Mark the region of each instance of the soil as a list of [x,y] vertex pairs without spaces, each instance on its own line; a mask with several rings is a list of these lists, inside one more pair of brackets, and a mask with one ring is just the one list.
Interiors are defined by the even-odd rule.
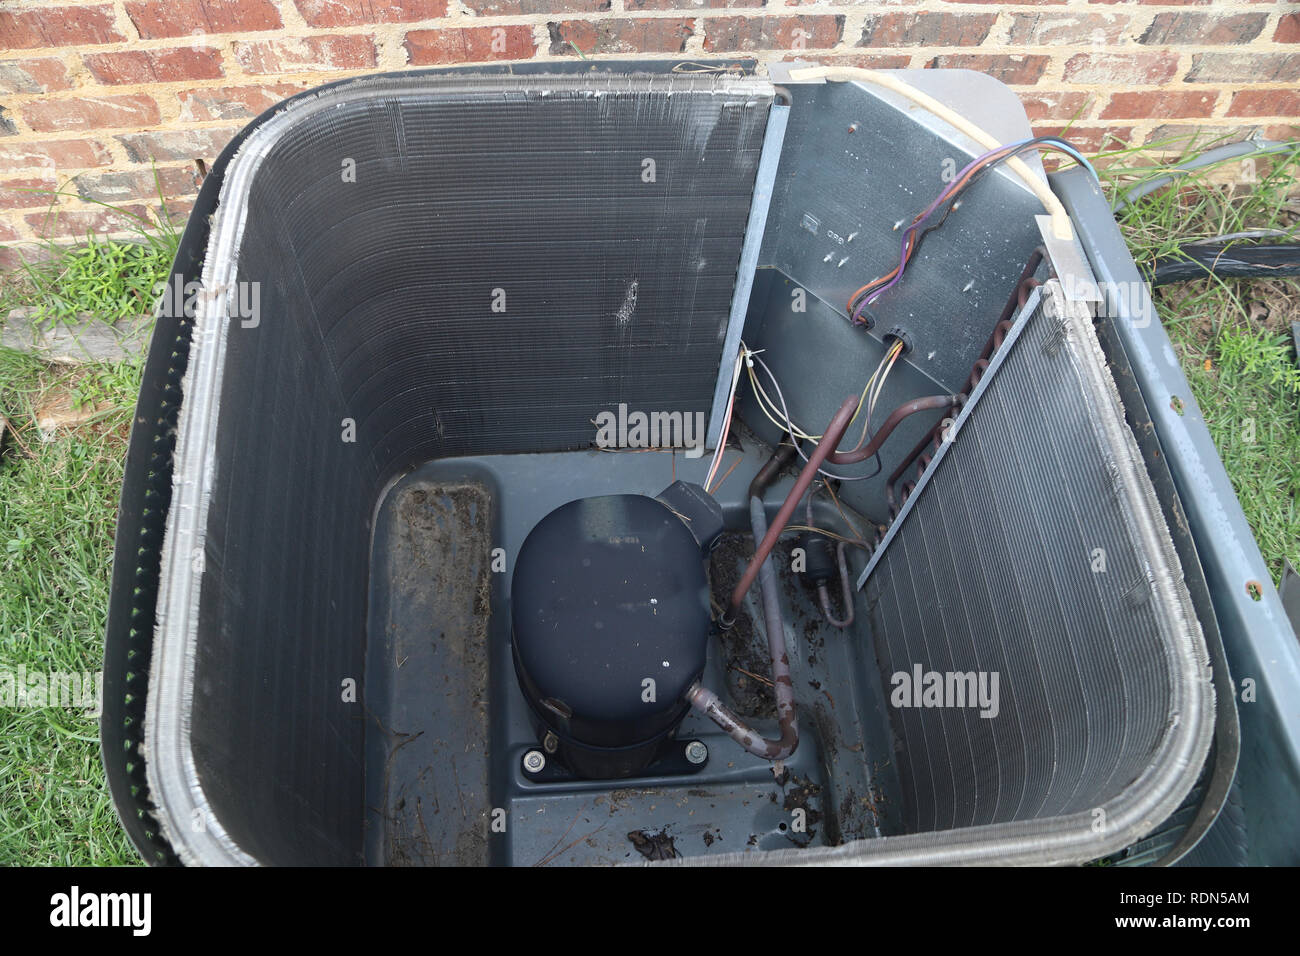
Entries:
[[[732,628],[720,636],[727,676],[726,685],[729,707],[739,716],[745,718],[776,718],[776,706],[771,683],[771,664],[765,635],[756,627],[748,609],[742,607]],[[725,607],[753,552],[752,536],[735,532],[725,532],[710,561],[710,577],[713,599],[718,606]],[[758,675],[762,680],[748,675]]]
[[[470,483],[419,483],[397,489],[387,512],[394,550],[389,621],[395,699],[420,699],[428,702],[404,715],[422,725],[390,728],[385,775],[385,851],[389,864],[485,865],[487,858],[488,629],[491,611],[490,595],[491,499],[485,487]],[[387,724],[384,706],[375,703],[380,728]]]
[[675,847],[675,840],[664,830],[654,833],[640,830],[627,833],[627,837],[637,851],[648,860],[664,860],[677,858],[680,856]]

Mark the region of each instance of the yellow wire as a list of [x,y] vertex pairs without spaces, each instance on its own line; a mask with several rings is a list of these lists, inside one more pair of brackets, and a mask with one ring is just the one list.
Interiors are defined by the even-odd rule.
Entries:
[[789,421],[783,422],[777,419],[774,414],[785,418],[763,389],[754,371],[753,366],[748,366],[748,373],[752,387],[761,410],[768,419],[780,429],[790,431],[795,437],[815,441],[823,437],[809,435]]
[[[751,363],[746,360],[746,366],[749,378],[761,411],[777,427],[788,431],[796,437],[815,442],[819,441],[824,435],[811,435],[804,432],[787,419],[784,423],[773,416],[785,417],[762,387]],[[867,399],[868,394],[886,362],[902,348],[902,342],[896,342],[894,346],[885,354],[864,387],[855,414],[849,423],[850,427],[860,414]],[[864,422],[864,435],[869,424],[871,412],[869,408],[867,418]],[[747,354],[750,351],[741,344]]]
[[888,363],[876,386],[868,407],[867,422],[869,423],[874,413],[876,404],[883,390],[885,381],[893,367],[903,347],[903,343],[898,340],[886,355]]

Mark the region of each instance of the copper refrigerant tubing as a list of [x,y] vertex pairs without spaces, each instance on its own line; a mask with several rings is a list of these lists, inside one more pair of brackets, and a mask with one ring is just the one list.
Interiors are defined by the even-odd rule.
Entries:
[[749,500],[751,524],[756,544],[755,554],[733,594],[731,603],[719,623],[724,627],[730,627],[746,594],[756,578],[760,579],[764,615],[780,735],[774,739],[766,739],[741,721],[725,707],[715,693],[696,682],[687,695],[692,706],[706,716],[751,754],[775,762],[788,758],[797,748],[799,737],[797,717],[775,566],[769,559],[772,548],[830,452],[842,438],[860,403],[858,394],[846,398],[830,422],[824,435],[809,457],[771,526],[767,526],[763,494],[790,456],[793,446],[781,446],[751,483]]
[[847,543],[841,540],[836,547],[837,568],[839,572],[845,617],[841,619],[835,617],[832,606],[828,585],[823,582],[817,586],[817,592],[823,617],[830,625],[840,629],[848,628],[853,623],[855,614],[852,586],[848,570],[846,553]]
[[874,456],[894,429],[905,419],[914,414],[929,410],[951,407],[958,400],[958,396],[949,394],[928,396],[914,399],[904,403],[893,410],[869,441],[846,452],[833,452],[826,457],[831,464],[851,464],[864,461]]
[[721,622],[726,628],[733,624],[740,606],[780,535],[784,530],[798,504],[832,450],[842,438],[859,405],[859,396],[855,393],[844,400],[828,426],[825,433],[812,452],[763,539],[757,546],[754,555],[732,594],[730,604]]
[[[848,570],[846,554],[847,542],[839,541],[836,548],[836,555],[846,618],[840,619],[835,616],[828,586],[824,581],[816,585],[819,604],[823,617],[830,625],[840,629],[845,629],[853,623],[855,614],[851,582]],[[809,493],[805,500],[805,523],[808,528],[816,527],[812,504],[813,494]],[[830,489],[829,482],[825,486]]]
[[[956,415],[968,399],[989,367],[993,355],[1001,346],[1012,326],[1017,308],[1023,308],[1032,290],[1040,285],[1034,274],[1045,258],[1045,250],[1040,246],[1032,254],[1005,305],[997,323],[973,367],[964,393],[960,394],[945,416],[903,459],[886,482],[886,497],[891,516],[896,516],[899,508],[915,486],[915,481],[909,481],[905,486],[900,499],[896,490],[897,483],[915,462],[918,480],[941,445],[945,422]],[[877,542],[883,536],[877,534]]]
[[[782,761],[794,753],[800,741],[793,686],[785,640],[785,626],[780,603],[780,588],[773,560],[769,557],[762,564],[758,578],[772,670],[772,680],[778,718],[779,734],[775,739],[766,739],[744,724],[722,704],[712,692],[696,684],[687,695],[693,706],[700,710],[750,753],[772,761]],[[767,483],[774,479],[779,466],[768,472],[765,468],[750,486],[751,494],[749,501],[751,524],[755,541],[763,539],[768,531],[763,496]],[[772,462],[779,462],[783,449],[773,456]]]

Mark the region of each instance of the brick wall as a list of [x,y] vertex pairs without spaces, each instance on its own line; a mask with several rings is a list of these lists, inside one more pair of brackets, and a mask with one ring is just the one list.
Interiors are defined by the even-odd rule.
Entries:
[[[13,261],[17,247],[46,235],[56,238],[120,228],[120,220],[93,201],[104,201],[140,212],[155,194],[155,166],[175,214],[182,217],[195,191],[200,170],[249,118],[296,91],[348,75],[418,66],[526,59],[755,56],[762,62],[794,58],[875,68],[964,67],[988,72],[1019,91],[1038,130],[1055,132],[1074,119],[1069,136],[1095,150],[1108,132],[1131,142],[1153,142],[1194,129],[1293,138],[1300,113],[1300,4],[1260,0],[1043,0],[1036,2],[954,0],[343,0],[0,0],[0,245],[0,267]],[[54,226],[47,218],[48,196],[31,190],[64,188]]]

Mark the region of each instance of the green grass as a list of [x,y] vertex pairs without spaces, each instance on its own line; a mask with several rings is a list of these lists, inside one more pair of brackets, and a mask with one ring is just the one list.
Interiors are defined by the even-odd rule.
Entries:
[[[28,672],[98,672],[101,666],[114,526],[127,435],[140,374],[135,366],[100,366],[78,371],[50,367],[26,355],[0,349],[0,406],[13,429],[0,462],[0,667],[14,674],[24,664]],[[97,718],[76,707],[0,707],[0,864],[124,864],[138,860],[116,818],[101,770]],[[36,408],[59,392],[104,407],[89,424],[57,431],[53,441],[42,442],[32,421]]]
[[[8,422],[0,468],[0,672],[97,674],[101,669],[117,504],[131,417],[140,382],[141,362],[56,366],[0,348],[0,412]],[[78,707],[0,707],[0,865],[99,865],[140,862],[116,818],[101,768],[97,717]],[[47,242],[26,266],[0,279],[0,320],[14,307],[31,308],[43,323],[68,322],[87,312],[107,322],[151,312],[154,285],[166,277],[177,246],[177,232],[162,218],[147,220],[121,212],[130,239],[96,239],[69,247]],[[37,429],[37,413],[54,402],[81,412],[75,425],[54,429],[48,441]]]
[[[173,223],[163,214],[145,217],[102,203],[97,203],[120,217],[120,229],[130,234],[128,239],[108,239],[89,234],[83,243],[69,247],[49,240],[38,245],[41,252],[0,283],[0,316],[11,308],[26,306],[36,309],[35,319],[45,324],[75,320],[81,314],[88,313],[108,322],[151,312],[156,284],[166,278],[179,238]],[[47,216],[48,232],[57,232],[58,214],[52,204]],[[66,192],[62,190],[47,191],[54,201]],[[160,187],[159,207],[165,210]]]
[[[1211,278],[1157,288],[1155,303],[1276,585],[1285,559],[1300,567],[1300,372],[1291,343],[1290,322],[1300,320],[1300,280],[1224,280]],[[1190,174],[1123,211],[1118,221],[1138,263],[1176,255],[1185,243],[1243,232],[1274,230],[1285,234],[1296,231],[1300,210],[1297,176],[1300,171],[1300,148],[1277,156],[1255,158],[1247,167],[1235,159]],[[1123,150],[1100,157],[1103,180],[1110,193],[1155,175],[1148,150]],[[1224,172],[1242,172],[1249,181],[1236,184],[1220,182]],[[1183,159],[1195,154],[1205,144],[1193,144]]]

